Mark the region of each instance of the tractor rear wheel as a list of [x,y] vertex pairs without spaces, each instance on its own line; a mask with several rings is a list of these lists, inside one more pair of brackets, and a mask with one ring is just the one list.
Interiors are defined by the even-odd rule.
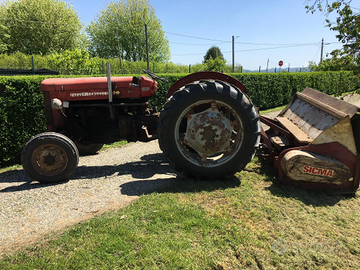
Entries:
[[77,167],[79,160],[79,153],[75,144],[66,136],[55,132],[47,132],[36,135],[27,142],[22,151],[21,160],[24,171],[34,180],[44,183],[53,183],[68,180]]
[[260,126],[259,117],[249,98],[237,88],[221,81],[201,81],[187,85],[183,89],[179,90],[169,99],[160,115],[158,130],[159,145],[166,157],[175,167],[179,171],[198,179],[209,179],[228,178],[236,172],[241,171],[253,157],[256,149],[259,144]]
[[80,156],[93,155],[97,153],[103,146],[105,144],[85,144],[78,141],[74,141],[75,145],[76,145],[79,152]]

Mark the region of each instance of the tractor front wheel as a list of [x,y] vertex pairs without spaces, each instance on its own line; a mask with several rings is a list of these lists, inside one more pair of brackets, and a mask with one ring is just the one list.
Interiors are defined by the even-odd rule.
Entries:
[[68,180],[77,167],[79,160],[79,153],[75,144],[66,136],[55,132],[46,132],[35,136],[28,141],[22,150],[21,161],[25,172],[34,180],[44,183],[53,183]]
[[159,145],[167,158],[174,165],[176,169],[190,176],[201,179],[210,179],[227,178],[240,171],[250,162],[259,143],[260,127],[259,117],[249,98],[237,88],[221,81],[202,81],[186,85],[183,89],[179,90],[169,99],[160,115],[158,130]]

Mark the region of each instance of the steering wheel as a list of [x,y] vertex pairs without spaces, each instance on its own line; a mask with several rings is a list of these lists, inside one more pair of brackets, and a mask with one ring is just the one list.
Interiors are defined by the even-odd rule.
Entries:
[[169,82],[168,80],[155,74],[156,73],[153,73],[148,70],[142,69],[143,72],[147,74],[154,80],[160,80],[167,83]]

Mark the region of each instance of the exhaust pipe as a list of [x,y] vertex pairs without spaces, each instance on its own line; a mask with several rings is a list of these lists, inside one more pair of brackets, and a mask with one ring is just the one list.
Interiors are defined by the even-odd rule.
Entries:
[[113,95],[112,91],[111,74],[110,63],[106,63],[107,75],[108,94],[109,106],[108,104],[110,116],[111,119],[115,119],[113,107]]
[[110,63],[106,63],[107,75],[108,92],[108,98],[110,103],[114,102],[113,101],[112,89],[111,78],[111,74]]

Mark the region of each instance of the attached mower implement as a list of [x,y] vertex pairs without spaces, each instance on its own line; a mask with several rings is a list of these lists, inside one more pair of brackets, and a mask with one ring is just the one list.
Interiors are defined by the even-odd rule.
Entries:
[[357,149],[360,145],[359,136],[360,125],[358,112],[359,108],[354,105],[306,87],[302,93],[298,92],[286,107],[274,120],[260,115],[260,121],[269,127],[266,131],[262,127],[261,136],[261,144],[262,156],[274,162],[274,166],[278,169],[280,182],[284,184],[293,184],[308,188],[318,188],[341,193],[355,193],[359,186],[360,162],[357,156]]
[[[43,92],[47,126],[49,131],[35,136],[27,142],[22,151],[22,163],[24,169],[32,179],[45,183],[58,182],[69,179],[78,165],[79,155],[95,154],[104,144],[122,140],[147,142],[158,138],[161,150],[176,170],[194,178],[203,179],[215,179],[231,177],[235,173],[242,170],[253,157],[257,149],[258,154],[272,161],[278,170],[280,181],[285,184],[295,184],[300,186],[326,189],[334,191],[355,193],[359,185],[360,162],[357,156],[357,148],[360,144],[355,139],[354,132],[359,130],[358,107],[308,88],[301,93],[297,93],[293,99],[275,119],[259,116],[252,102],[246,95],[246,87],[233,77],[217,72],[200,72],[191,74],[174,83],[167,92],[168,99],[161,113],[150,107],[148,102],[157,90],[157,80],[168,82],[164,78],[145,70],[149,77],[111,77],[108,65],[108,77],[46,79],[40,84]],[[269,126],[266,130],[260,126],[260,121]]]

